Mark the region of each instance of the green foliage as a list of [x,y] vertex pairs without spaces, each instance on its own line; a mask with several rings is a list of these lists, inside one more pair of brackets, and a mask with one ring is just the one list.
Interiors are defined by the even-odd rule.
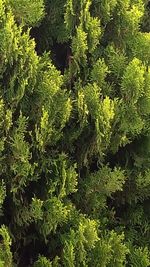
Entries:
[[45,257],[43,256],[39,256],[38,260],[35,262],[33,266],[36,267],[51,267],[52,265],[50,261]]
[[85,65],[86,63],[86,52],[88,48],[87,45],[87,33],[84,32],[81,25],[79,26],[78,26],[76,35],[73,39],[72,44],[72,51],[74,55],[74,61],[82,65]]
[[[137,246],[143,247],[147,246],[149,237],[150,230],[149,223],[150,214],[148,209],[146,201],[145,202],[144,209],[143,207],[142,200],[140,204],[136,201],[136,204],[128,209],[127,217],[126,219],[124,215],[123,222],[124,223],[126,224],[126,236],[130,243],[134,244],[134,243],[139,245]],[[141,238],[140,239],[138,238],[139,234]],[[132,255],[132,250],[131,253]]]
[[8,230],[3,224],[0,229],[0,235],[2,238],[2,240],[0,246],[0,266],[5,267],[11,267],[12,265],[12,254],[10,250],[11,242],[11,241]]
[[139,0],[140,1],[133,1],[127,0],[125,1],[118,1],[116,8],[116,24],[115,22],[116,29],[116,33],[121,40],[120,44],[126,45],[123,39],[126,38],[127,38],[127,42],[139,29],[139,25],[143,15],[144,15],[144,8],[143,1]]
[[85,218],[81,218],[81,220],[75,226],[76,230],[72,229],[70,231],[66,236],[63,236],[64,249],[63,250],[63,262],[64,266],[88,266],[88,251],[89,251],[94,248],[96,243],[99,239],[97,233],[97,225],[96,221],[87,219]]
[[121,79],[125,69],[126,69],[126,65],[127,63],[126,61],[127,59],[124,53],[118,49],[116,48],[112,45],[111,45],[107,47],[106,51],[106,55],[110,71],[110,73],[114,76],[112,77],[118,80],[116,82]]
[[113,231],[111,231],[109,235],[108,233],[105,237],[101,237],[99,241],[97,243],[94,249],[90,264],[92,264],[92,266],[103,267],[109,266],[116,267],[114,266],[120,267],[127,266],[125,265],[126,261],[126,254],[130,253],[126,245],[123,244],[124,236],[123,234],[119,235],[118,235]]
[[133,251],[132,252],[130,258],[130,265],[133,267],[148,267],[150,265],[150,261],[149,252],[147,248],[147,247],[143,248],[137,248]]
[[67,217],[69,216],[69,206],[65,206],[60,200],[55,197],[52,198],[47,200],[43,203],[43,208],[44,210],[43,215],[43,219],[40,218],[40,221],[38,223],[39,230],[45,239],[46,241],[46,237],[52,232],[50,231],[56,231],[58,225],[61,225],[67,221]]
[[146,267],[150,265],[149,253],[150,219],[149,205],[150,193],[150,75],[150,57],[149,50],[150,36],[148,24],[149,2],[142,0],[87,0],[58,0],[54,1],[18,0],[0,0],[0,188],[0,266],[6,267],[17,266],[88,267],[93,266],[108,267],[139,266]]
[[0,186],[0,214],[4,213],[2,211],[2,209],[3,203],[5,199],[6,195],[6,186],[4,182],[4,180],[2,180]]
[[139,58],[141,60],[149,65],[150,61],[150,57],[148,48],[149,46],[150,41],[150,37],[149,33],[147,33],[139,32],[135,37],[135,39],[131,40],[130,41],[129,46],[130,44],[130,48],[134,56]]
[[22,23],[29,26],[34,26],[43,18],[44,14],[44,4],[43,0],[38,1],[36,0],[18,0],[14,1],[12,0],[8,0],[8,2],[10,5],[17,21],[17,22]]
[[98,0],[94,0],[94,2],[93,7],[95,12],[94,13],[101,18],[102,18],[102,22],[106,25],[110,20],[111,22],[113,12],[117,4],[117,0],[104,0],[100,1]]
[[106,207],[107,197],[111,197],[114,192],[123,190],[123,185],[125,182],[126,176],[125,178],[124,172],[120,169],[114,168],[116,169],[112,170],[109,167],[105,166],[98,171],[93,173],[90,173],[89,177],[87,177],[86,181],[83,183],[82,188],[84,188],[83,192],[84,198],[84,207],[86,211],[90,214],[93,214],[95,218],[96,217],[99,216],[98,210],[99,211]]
[[[121,86],[123,97],[132,104],[136,104],[137,100],[143,95],[144,85],[144,77],[145,69],[144,67],[138,59],[134,58],[129,64],[126,69],[123,76]],[[130,92],[129,90],[130,88]]]
[[32,176],[33,174],[34,167],[30,164],[30,160],[32,156],[30,152],[30,148],[29,144],[25,141],[25,136],[27,124],[27,119],[20,114],[20,115],[17,122],[17,127],[15,127],[12,136],[11,146],[12,154],[12,160],[10,169],[15,176],[12,182],[12,192],[16,193],[18,189],[23,189],[24,185],[25,187],[28,180],[27,180],[30,175]]
[[105,79],[107,75],[108,71],[109,73],[107,65],[105,64],[104,59],[98,59],[95,63],[91,72],[91,78],[92,82],[98,83],[97,84],[101,89],[105,84]]

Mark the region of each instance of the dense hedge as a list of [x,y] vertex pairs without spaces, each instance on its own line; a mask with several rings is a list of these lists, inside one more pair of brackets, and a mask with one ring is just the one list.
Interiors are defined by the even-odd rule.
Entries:
[[142,0],[8,0],[0,0],[0,164],[0,267],[10,267],[14,266],[53,267],[146,267],[150,266],[150,127],[150,40],[149,1]]

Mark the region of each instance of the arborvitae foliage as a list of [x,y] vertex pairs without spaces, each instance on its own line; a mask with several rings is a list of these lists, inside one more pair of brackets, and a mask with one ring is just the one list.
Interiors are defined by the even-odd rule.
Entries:
[[0,267],[7,267],[17,266],[24,267],[61,267],[121,267],[125,266],[142,267],[150,266],[150,124],[150,29],[149,22],[150,6],[149,1],[139,0],[59,0],[55,1],[33,0],[0,0],[0,224]]

